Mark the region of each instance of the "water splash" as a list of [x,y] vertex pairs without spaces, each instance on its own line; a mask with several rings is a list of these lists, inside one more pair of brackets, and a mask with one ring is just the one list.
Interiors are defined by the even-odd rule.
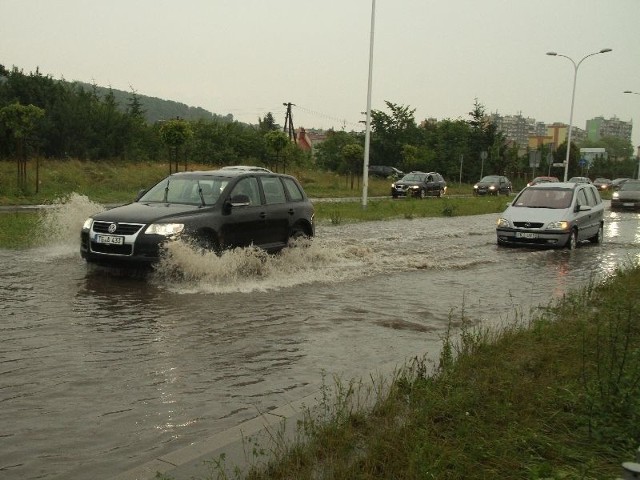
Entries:
[[38,225],[38,244],[42,245],[41,249],[45,250],[51,254],[67,254],[72,251],[77,253],[80,245],[80,232],[84,221],[89,217],[106,209],[103,205],[91,201],[88,197],[74,192],[67,196],[56,199],[49,208],[41,210]]
[[320,242],[308,242],[301,240],[306,244],[295,244],[277,254],[269,254],[257,247],[238,248],[224,251],[219,255],[209,251],[203,251],[186,241],[178,240],[166,245],[162,259],[155,268],[152,280],[156,284],[181,293],[217,293],[265,291],[320,281],[335,281],[341,278],[340,270],[335,268],[341,261],[343,257],[333,250],[323,247]]

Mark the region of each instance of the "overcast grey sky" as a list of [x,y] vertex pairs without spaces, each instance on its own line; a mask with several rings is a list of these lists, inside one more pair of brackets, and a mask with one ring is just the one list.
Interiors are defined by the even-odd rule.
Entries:
[[[294,103],[293,118],[295,127],[361,129],[366,108],[372,0],[106,0],[0,0],[0,63],[9,68],[16,65],[27,73],[36,69],[52,77],[83,81],[199,106],[217,114],[231,114],[238,120],[253,123],[270,111],[280,125],[284,125],[286,101]],[[548,123],[569,121],[574,69],[569,59],[544,55],[553,50],[579,61],[584,55],[611,47],[613,52],[587,58],[578,69],[573,125],[584,129],[586,120],[596,116],[634,121],[633,143],[640,146],[640,95],[623,94],[624,89],[640,93],[640,0],[376,0],[372,101],[372,109],[385,109],[385,100],[414,108],[417,122],[429,117],[467,120],[476,97],[488,113],[521,114]]]

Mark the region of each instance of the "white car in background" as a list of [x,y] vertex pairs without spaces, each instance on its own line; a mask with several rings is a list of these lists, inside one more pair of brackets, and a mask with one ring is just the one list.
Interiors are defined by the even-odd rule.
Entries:
[[596,187],[589,183],[544,183],[524,188],[496,221],[497,245],[514,246],[559,247],[576,248],[579,242],[586,240],[596,243],[601,243],[603,239],[604,213],[604,205]]

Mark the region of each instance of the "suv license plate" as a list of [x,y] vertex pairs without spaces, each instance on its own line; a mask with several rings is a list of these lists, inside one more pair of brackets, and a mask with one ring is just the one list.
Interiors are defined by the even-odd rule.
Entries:
[[97,235],[95,239],[96,242],[102,244],[123,245],[124,243],[124,237],[120,236],[102,235]]
[[537,233],[525,232],[516,232],[515,236],[517,237],[515,238],[522,238],[533,239],[538,238],[538,234]]

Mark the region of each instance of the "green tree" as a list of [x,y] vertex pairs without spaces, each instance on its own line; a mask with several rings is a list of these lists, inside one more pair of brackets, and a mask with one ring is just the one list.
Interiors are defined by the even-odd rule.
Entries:
[[346,173],[349,179],[351,189],[354,189],[354,182],[355,178],[359,178],[362,171],[364,159],[364,149],[360,144],[354,143],[343,146],[341,153],[343,160],[341,169]]
[[9,132],[11,136],[15,141],[17,146],[17,183],[18,187],[23,189],[26,187],[27,175],[27,143],[36,128],[38,120],[44,116],[44,110],[33,105],[22,105],[16,102],[0,109],[0,122]]
[[[189,124],[185,121],[181,119],[175,119],[163,123],[160,129],[160,134],[162,141],[169,149],[169,173],[172,174],[172,159],[175,163],[175,172],[178,172],[178,167],[179,151],[193,135],[193,132]],[[185,156],[185,172],[186,170],[186,154]]]
[[344,146],[355,143],[360,145],[360,139],[353,134],[343,131],[336,131],[332,129],[326,132],[326,139],[316,147],[316,153],[315,155],[316,165],[322,169],[329,171],[338,172],[343,160],[342,151]]
[[280,130],[280,126],[276,124],[275,120],[272,113],[268,112],[263,119],[258,119],[259,125],[258,124],[259,131],[263,134],[276,130]]
[[[286,148],[290,142],[289,137],[284,132],[277,130],[272,130],[265,134],[264,136],[267,148],[271,152],[276,155],[273,157],[274,162],[269,161],[268,164],[272,169],[277,171],[277,167],[280,160],[283,164],[283,171],[286,171],[286,156],[282,155]],[[271,165],[275,162],[275,168]]]
[[371,126],[372,130],[371,145],[371,164],[395,166],[399,166],[403,158],[402,153],[405,145],[415,145],[419,144],[420,133],[416,124],[414,115],[415,109],[384,101],[391,113],[375,110],[371,111]]

